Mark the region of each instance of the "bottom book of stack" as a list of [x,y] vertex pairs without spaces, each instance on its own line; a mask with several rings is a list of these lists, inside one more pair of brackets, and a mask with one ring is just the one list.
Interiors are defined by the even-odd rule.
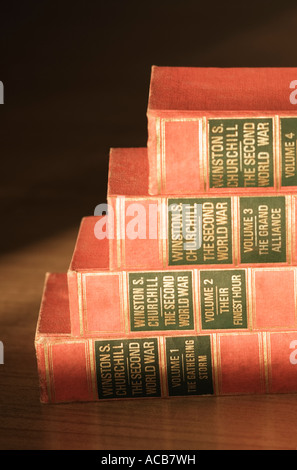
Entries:
[[[288,393],[297,392],[297,331],[231,332],[191,335],[170,335],[162,333],[138,337],[129,333],[118,338],[105,336],[77,338],[71,335],[67,274],[47,273],[37,327],[35,341],[40,388],[40,398],[42,403],[50,403],[123,399],[211,395],[215,396],[224,395],[279,393]],[[104,312],[104,304],[99,307]]]

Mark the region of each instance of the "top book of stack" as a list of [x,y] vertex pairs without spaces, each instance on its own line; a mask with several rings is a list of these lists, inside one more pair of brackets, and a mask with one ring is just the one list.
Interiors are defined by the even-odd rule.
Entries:
[[147,116],[148,122],[149,195],[157,195],[211,193],[255,193],[269,191],[286,193],[297,192],[297,164],[296,160],[297,116],[297,68],[214,68],[156,67],[152,68]]

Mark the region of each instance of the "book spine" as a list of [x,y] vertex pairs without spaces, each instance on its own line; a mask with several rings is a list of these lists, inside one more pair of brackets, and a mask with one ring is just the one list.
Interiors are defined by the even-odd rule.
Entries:
[[276,332],[230,333],[214,333],[207,335],[164,336],[160,337],[150,336],[143,338],[114,338],[84,339],[80,340],[56,338],[38,338],[37,343],[38,368],[40,377],[42,377],[40,398],[43,403],[52,403],[78,401],[96,401],[101,400],[162,398],[182,396],[255,394],[276,393],[288,393],[297,391],[297,332]]
[[[118,336],[144,337],[150,334],[160,335],[165,334],[175,336],[187,334],[201,334],[230,331],[244,332],[249,331],[297,330],[296,283],[297,267],[285,267],[284,268],[196,269],[181,270],[100,272],[69,273],[69,292],[72,336],[81,337],[92,337],[101,335]],[[80,300],[73,303],[72,298]]]
[[182,196],[137,198],[133,197],[109,197],[108,202],[113,211],[114,216],[109,219],[109,224],[115,224],[112,231],[116,235],[110,241],[110,266],[111,270],[130,269],[165,269],[175,267],[213,267],[244,267],[249,265],[263,267],[270,267],[296,265],[296,196],[292,195],[262,193],[257,195],[241,196],[230,196],[198,195],[191,197]]
[[213,193],[238,193],[272,191],[297,192],[297,116],[266,114],[261,116],[250,112],[249,114],[201,116],[202,115],[187,117],[183,115],[165,116],[148,115],[149,195],[194,194],[198,192]]

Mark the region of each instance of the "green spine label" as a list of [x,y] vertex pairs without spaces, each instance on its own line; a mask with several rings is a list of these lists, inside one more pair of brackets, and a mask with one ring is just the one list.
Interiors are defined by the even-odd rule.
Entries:
[[157,397],[161,396],[159,365],[158,343],[156,338],[146,338],[144,339],[118,340],[105,340],[95,341],[95,352],[97,385],[98,395],[99,399],[128,398],[129,397]]
[[201,325],[203,330],[214,329],[240,329],[247,328],[246,282],[245,270],[211,270],[209,271],[200,271],[200,288],[201,310]]
[[192,288],[192,271],[176,271],[174,272],[143,272],[129,273],[129,293],[130,325],[131,331],[173,330],[190,330],[194,329],[193,297]]
[[218,198],[206,198],[168,199],[168,265],[228,264],[232,264],[232,240],[231,209],[231,198],[216,197]]
[[213,386],[212,369],[210,336],[192,336],[190,337],[170,337],[166,338],[167,379],[169,396],[202,395],[209,394],[213,394]]
[[240,254],[242,263],[271,263],[286,262],[286,202],[284,196],[270,197],[240,197]]
[[297,186],[297,172],[296,168],[297,154],[297,120],[296,116],[291,118],[280,118],[281,149],[282,174],[281,178],[281,182],[282,186]]
[[208,122],[208,143],[209,165],[209,184],[211,188],[266,187],[271,187],[274,183],[274,171],[273,164],[274,160],[273,143],[274,139],[273,134],[273,118],[241,118],[239,119],[210,119]]

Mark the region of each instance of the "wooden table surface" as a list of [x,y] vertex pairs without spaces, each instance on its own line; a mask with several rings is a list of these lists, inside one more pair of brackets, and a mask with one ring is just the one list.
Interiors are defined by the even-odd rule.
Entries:
[[92,214],[96,204],[105,202],[109,147],[146,146],[146,110],[151,65],[188,66],[296,66],[297,9],[295,0],[275,4],[256,1],[243,11],[238,2],[211,4],[188,0],[180,7],[179,2],[150,0],[145,6],[137,0],[128,2],[90,2],[93,6],[72,2],[60,2],[58,10],[52,2],[19,3],[17,10],[10,1],[1,7],[0,50],[0,79],[4,84],[5,104],[0,106],[0,197],[1,211],[0,252],[0,340],[4,345],[4,364],[0,365],[0,449],[42,449],[155,450],[250,449],[297,449],[297,395],[174,398],[135,401],[53,405],[40,405],[34,342],[34,337],[45,272],[64,272],[68,267],[81,217]]
[[0,337],[4,345],[4,365],[0,365],[0,449],[50,449],[148,450],[258,449],[297,449],[297,394],[290,395],[224,397],[202,397],[115,402],[51,405],[40,405],[34,346],[34,336],[45,271],[63,271],[67,268],[77,232],[74,228],[1,257],[1,292]]

